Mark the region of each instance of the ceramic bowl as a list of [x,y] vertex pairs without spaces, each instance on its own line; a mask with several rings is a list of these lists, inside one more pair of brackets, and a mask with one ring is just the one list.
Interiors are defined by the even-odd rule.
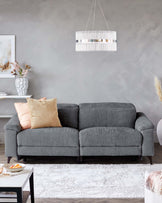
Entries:
[[18,164],[23,167],[19,168],[9,168],[13,165],[17,165],[16,164],[12,164],[6,167],[6,170],[9,172],[19,172],[23,170],[24,170],[25,166],[25,164],[20,164],[20,163]]

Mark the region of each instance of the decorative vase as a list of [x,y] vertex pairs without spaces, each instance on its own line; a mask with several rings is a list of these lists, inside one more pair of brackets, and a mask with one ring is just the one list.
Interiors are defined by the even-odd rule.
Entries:
[[162,145],[162,119],[158,122],[157,127],[157,134],[160,145]]
[[28,78],[21,76],[17,76],[15,80],[15,84],[17,92],[19,96],[23,96],[27,95],[28,85]]

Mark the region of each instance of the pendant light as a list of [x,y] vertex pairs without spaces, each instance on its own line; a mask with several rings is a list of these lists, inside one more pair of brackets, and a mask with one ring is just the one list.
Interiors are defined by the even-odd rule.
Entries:
[[[109,28],[108,23],[104,14],[104,12],[100,3],[100,0],[92,0],[92,3],[90,12],[86,26],[84,31],[77,31],[76,34],[76,51],[117,51],[117,40],[116,31],[109,31]],[[94,30],[95,21],[96,15],[96,7],[98,6],[101,13],[104,19],[106,27],[106,30]],[[90,25],[91,21],[92,18],[92,26],[91,30],[88,30],[88,26]]]

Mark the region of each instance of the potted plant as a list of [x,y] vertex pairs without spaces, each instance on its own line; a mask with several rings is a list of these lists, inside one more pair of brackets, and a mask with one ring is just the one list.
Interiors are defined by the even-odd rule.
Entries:
[[17,61],[13,62],[15,63],[10,63],[13,67],[13,71],[12,69],[11,74],[15,76],[15,84],[17,92],[19,96],[23,96],[27,94],[28,86],[28,78],[26,77],[28,73],[29,70],[31,70],[31,67],[29,65],[25,65],[25,67],[21,67]]

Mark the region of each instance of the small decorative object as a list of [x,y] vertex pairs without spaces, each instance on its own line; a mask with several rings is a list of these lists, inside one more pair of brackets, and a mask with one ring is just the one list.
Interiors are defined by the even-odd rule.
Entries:
[[0,176],[3,172],[3,165],[0,165]]
[[14,68],[11,72],[12,75],[16,76],[15,83],[16,89],[19,96],[23,96],[27,94],[28,86],[28,78],[26,77],[28,73],[28,71],[32,68],[28,65],[25,65],[25,68],[22,68],[19,64],[18,62],[13,62],[15,63],[10,63],[12,64]]
[[[104,14],[104,12],[100,3],[100,0],[92,0],[91,10],[90,11],[86,26],[84,31],[77,31],[76,34],[76,51],[117,51],[117,42],[116,31],[108,31],[109,29],[108,23]],[[102,15],[105,22],[106,28],[106,30],[94,30],[95,21],[96,15],[96,7],[97,5]],[[92,27],[91,25],[92,30],[87,31],[88,26],[91,24],[92,21]]]
[[[155,78],[155,85],[156,91],[160,101],[162,102],[162,89],[160,80],[156,77]],[[162,145],[162,119],[158,122],[157,127],[157,134],[160,145]]]
[[6,170],[9,172],[19,172],[23,170],[24,170],[25,166],[25,164],[21,164],[18,163],[10,165],[7,167],[6,166]]
[[14,77],[11,73],[11,69],[13,68],[11,64],[9,64],[15,61],[15,35],[0,35],[0,78],[7,78]]
[[15,84],[18,95],[21,96],[27,95],[28,85],[28,78],[20,76],[17,76],[15,80]]
[[161,203],[162,201],[162,171],[158,170],[160,171],[152,171],[151,173],[147,171],[145,173],[145,203]]

